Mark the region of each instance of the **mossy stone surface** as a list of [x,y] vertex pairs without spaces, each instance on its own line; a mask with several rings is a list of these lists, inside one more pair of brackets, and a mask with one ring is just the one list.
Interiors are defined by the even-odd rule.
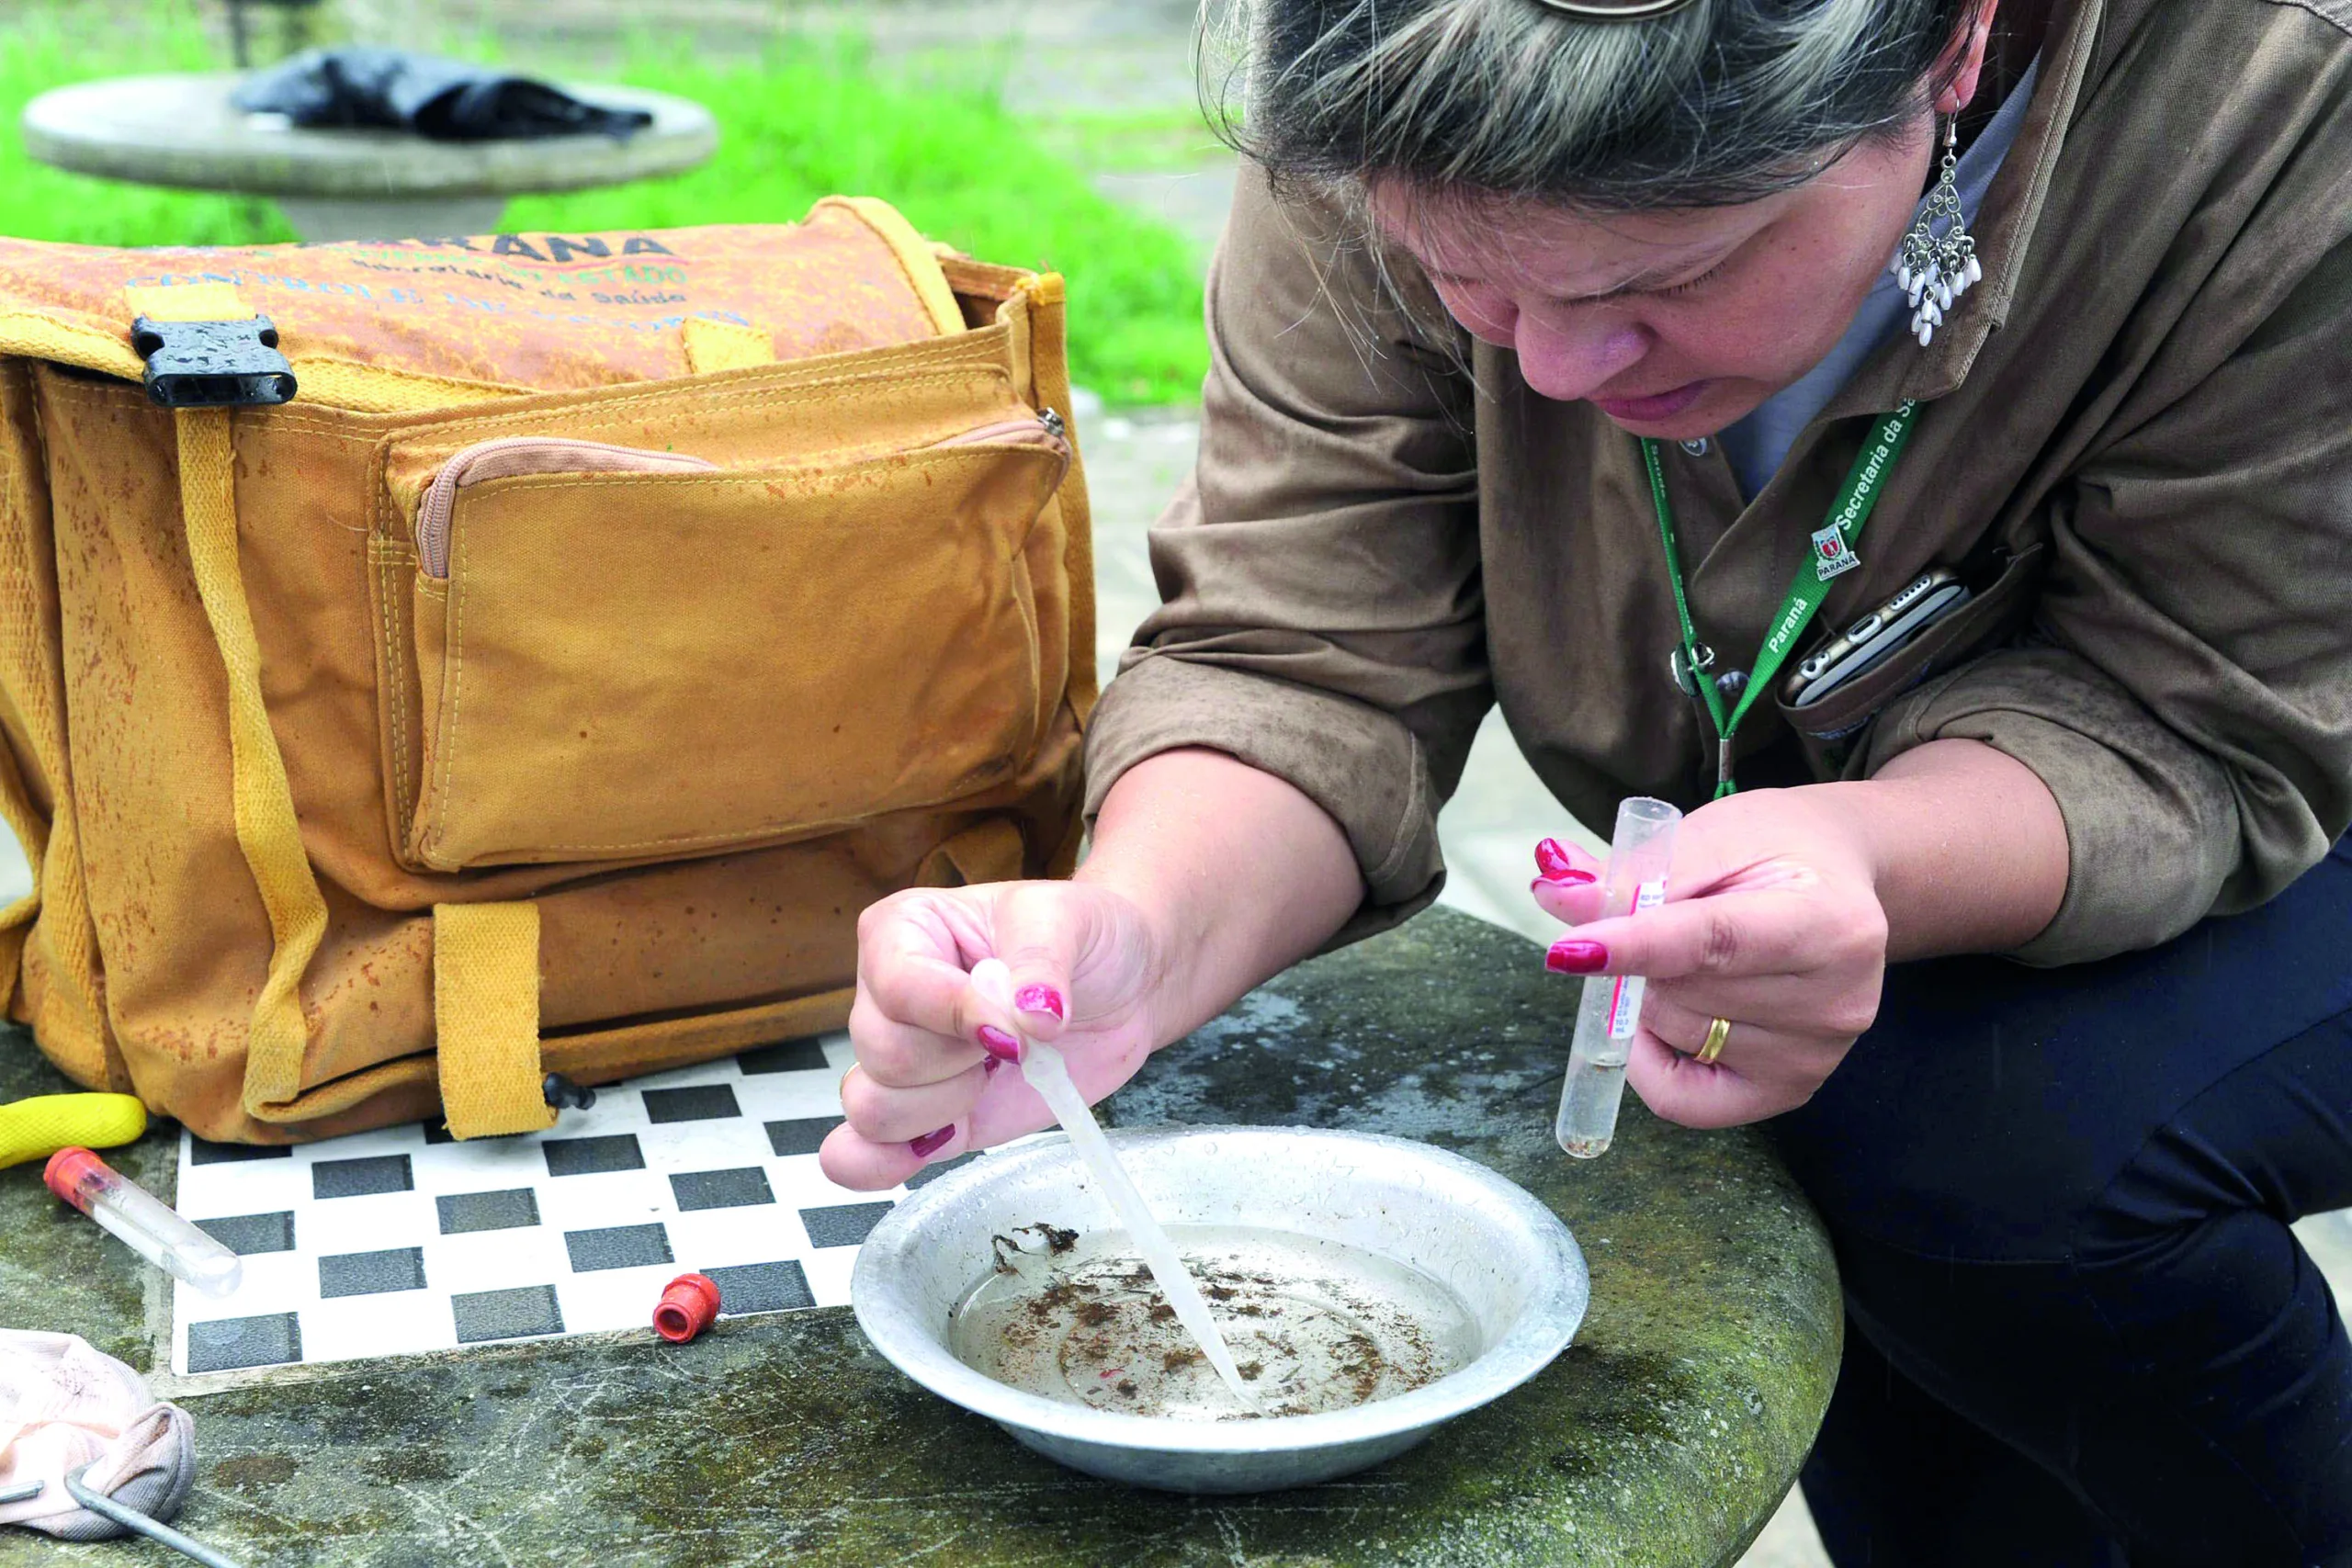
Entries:
[[[1395,932],[1298,967],[1168,1052],[1111,1105],[1122,1123],[1238,1122],[1351,1127],[1428,1141],[1490,1165],[1555,1207],[1576,1233],[1592,1268],[1592,1310],[1572,1349],[1530,1384],[1388,1464],[1321,1487],[1255,1497],[1189,1498],[1119,1488],[1063,1470],[909,1383],[868,1348],[845,1310],[732,1320],[684,1348],[662,1345],[649,1332],[259,1374],[239,1386],[182,1395],[197,1419],[200,1481],[179,1524],[254,1568],[328,1562],[374,1568],[783,1564],[1111,1565],[1710,1565],[1733,1563],[1785,1493],[1813,1438],[1835,1378],[1841,1323],[1834,1266],[1820,1226],[1790,1180],[1750,1134],[1694,1134],[1656,1122],[1629,1099],[1617,1148],[1589,1165],[1562,1156],[1550,1135],[1575,994],[1521,938],[1440,909]],[[150,1286],[131,1255],[50,1199],[28,1167],[0,1174],[0,1324],[77,1331],[139,1367],[150,1366]],[[63,1544],[0,1531],[0,1564],[162,1561],[155,1548]],[[21,1036],[0,1042],[0,1099],[59,1089]],[[168,1192],[174,1128],[123,1154],[125,1170]]]

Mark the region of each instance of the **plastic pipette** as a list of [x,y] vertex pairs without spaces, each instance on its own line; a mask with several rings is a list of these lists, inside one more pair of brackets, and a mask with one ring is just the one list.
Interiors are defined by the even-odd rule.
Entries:
[[[1593,1158],[1604,1154],[1613,1141],[1633,1038],[1639,1021],[1645,991],[1643,977],[1594,976],[1585,981],[1555,1134],[1562,1150],[1577,1158]],[[1663,900],[1675,836],[1683,813],[1665,801],[1635,796],[1622,802],[1603,879],[1601,919],[1655,907]]]
[[[1025,1079],[1046,1103],[1080,1154],[1181,1322],[1234,1395],[1245,1407],[1262,1415],[1264,1406],[1243,1379],[1202,1294],[1163,1228],[1158,1224],[1114,1155],[1057,1048],[1022,1035],[1020,1066]],[[1011,1010],[1013,993],[1011,972],[1001,960],[990,958],[977,963],[970,972],[973,984],[983,997]]]
[[109,1231],[143,1258],[209,1295],[223,1296],[235,1291],[243,1274],[240,1258],[142,1189],[119,1175],[87,1148],[71,1147],[58,1150],[48,1162],[43,1176],[52,1192]]

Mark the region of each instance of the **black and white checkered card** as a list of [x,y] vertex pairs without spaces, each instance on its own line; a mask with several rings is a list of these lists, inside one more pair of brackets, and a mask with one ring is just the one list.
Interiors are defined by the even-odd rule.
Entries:
[[214,1145],[183,1134],[178,1210],[243,1258],[243,1282],[232,1297],[213,1298],[175,1281],[173,1368],[181,1374],[439,1350],[482,1342],[648,1325],[663,1284],[691,1269],[718,1283],[723,1315],[845,1304],[855,1249],[899,1195],[850,1192],[822,1177],[814,1152],[842,1114],[837,1085],[851,1058],[847,1036],[839,1034],[773,1044],[719,1061],[601,1089],[592,1110],[565,1112],[555,1129],[529,1136],[457,1142],[436,1124],[413,1124],[288,1148]]

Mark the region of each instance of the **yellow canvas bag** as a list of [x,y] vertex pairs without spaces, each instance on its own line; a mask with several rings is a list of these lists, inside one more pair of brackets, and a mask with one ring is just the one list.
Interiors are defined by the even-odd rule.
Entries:
[[841,1025],[849,1007],[859,910],[903,886],[1068,874],[1080,835],[1080,729],[1095,694],[1085,491],[1068,434],[1061,280],[941,253],[879,201],[831,198],[798,224],[215,250],[113,251],[0,241],[0,802],[35,868],[35,892],[0,915],[0,989],[57,1066],[85,1086],[131,1093],[211,1139],[279,1143],[435,1116],[466,1137],[548,1126],[548,1073],[592,1084]]

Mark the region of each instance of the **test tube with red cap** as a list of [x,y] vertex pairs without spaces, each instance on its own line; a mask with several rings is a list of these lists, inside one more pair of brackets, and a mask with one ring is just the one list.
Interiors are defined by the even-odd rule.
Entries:
[[242,1280],[242,1261],[238,1256],[140,1187],[119,1175],[86,1148],[68,1147],[52,1154],[43,1172],[51,1191],[117,1236],[141,1257],[209,1295],[221,1296],[233,1292]]

